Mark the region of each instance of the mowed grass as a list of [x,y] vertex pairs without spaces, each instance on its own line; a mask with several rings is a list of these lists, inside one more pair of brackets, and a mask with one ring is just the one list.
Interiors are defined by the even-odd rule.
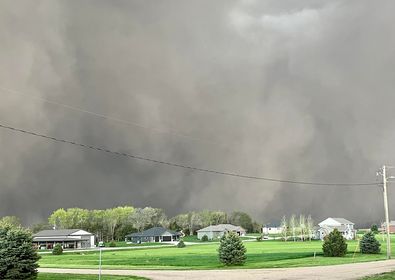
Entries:
[[363,278],[361,279],[366,280],[391,280],[395,279],[395,271],[393,272],[385,273],[376,275]]
[[[39,273],[38,276],[37,280],[68,280],[66,279],[75,280],[96,280],[98,279],[98,275],[91,275],[73,274],[43,273]],[[101,278],[103,280],[144,280],[148,278],[146,278],[133,276],[118,276],[102,275]]]
[[[265,241],[259,242],[254,241],[245,243],[247,250],[247,260],[243,268],[267,268],[307,266],[328,265],[357,262],[381,260],[385,259],[385,245],[382,243],[382,250],[381,254],[371,255],[363,255],[357,252],[357,241],[352,241],[348,242],[348,249],[349,253],[344,257],[339,258],[325,257],[322,256],[322,241],[301,242]],[[104,251],[102,264],[103,268],[110,269],[209,269],[226,268],[218,260],[218,243],[206,243],[208,244],[191,245],[184,248],[169,247],[155,248],[144,248],[136,250],[108,251]],[[98,265],[98,252],[90,252],[86,253],[69,253],[58,256],[50,255],[42,255],[39,266],[46,267],[75,268],[96,268]],[[395,246],[393,246],[393,252],[395,252]]]

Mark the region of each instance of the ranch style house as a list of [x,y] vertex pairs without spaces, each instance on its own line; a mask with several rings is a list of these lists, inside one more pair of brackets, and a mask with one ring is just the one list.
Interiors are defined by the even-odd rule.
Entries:
[[141,232],[140,232],[129,234],[125,236],[125,241],[128,242],[134,243],[153,242],[168,242],[177,241],[179,240],[181,235],[179,232],[175,232],[162,227],[154,227]]
[[63,249],[74,249],[91,248],[95,247],[95,236],[89,232],[79,229],[63,229],[59,230],[44,230],[37,233],[33,235],[33,244],[39,249],[52,249],[57,244],[61,244]]
[[221,224],[217,225],[212,225],[204,228],[197,231],[197,237],[200,241],[205,234],[207,236],[209,240],[214,240],[212,239],[220,238],[225,234],[229,232],[234,232],[238,235],[241,236],[245,236],[246,232],[247,231],[243,228],[239,226],[235,226],[231,224]]

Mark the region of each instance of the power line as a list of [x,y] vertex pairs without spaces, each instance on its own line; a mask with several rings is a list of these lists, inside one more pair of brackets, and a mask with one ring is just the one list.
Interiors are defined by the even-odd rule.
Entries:
[[223,143],[218,142],[211,140],[201,138],[187,135],[178,132],[174,130],[165,129],[150,127],[143,125],[139,123],[133,122],[96,112],[84,109],[85,108],[78,107],[52,100],[46,98],[24,93],[11,89],[9,89],[0,85],[0,90],[6,92],[23,96],[43,102],[54,105],[62,107],[66,109],[86,114],[103,119],[110,121],[115,122],[122,125],[138,127],[140,128],[149,130],[156,133],[172,135],[186,139],[190,139],[196,141],[211,143],[221,146],[223,146]]
[[197,171],[216,174],[248,179],[268,181],[273,182],[306,185],[329,186],[369,186],[378,185],[378,182],[366,183],[330,183],[316,182],[296,181],[292,180],[271,178],[246,175],[232,172],[219,171],[217,170],[201,168],[159,160],[141,156],[139,156],[121,152],[113,151],[103,147],[99,147],[72,141],[60,138],[53,137],[38,133],[1,124],[0,123],[0,128],[11,130],[17,132],[34,136],[58,142],[65,143],[89,149],[103,152],[116,155],[150,162],[165,165]]

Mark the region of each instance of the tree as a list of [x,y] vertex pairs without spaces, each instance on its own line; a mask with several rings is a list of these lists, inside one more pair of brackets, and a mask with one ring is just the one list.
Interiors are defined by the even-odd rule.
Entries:
[[57,243],[59,244],[57,244],[53,247],[52,254],[55,255],[62,255],[63,253],[63,248],[62,248],[61,244]]
[[296,218],[294,214],[292,215],[291,216],[289,222],[290,229],[291,229],[294,242],[296,241],[295,236],[296,238]]
[[305,239],[306,223],[305,216],[301,214],[299,217],[299,225],[300,237],[303,242]]
[[32,280],[37,278],[37,272],[39,256],[33,246],[32,241],[32,235],[28,230],[8,224],[2,224],[0,227],[0,279],[7,280],[21,279],[21,280],[25,279]]
[[243,227],[243,228],[249,232],[252,232],[253,228],[252,221],[251,217],[246,213],[245,212],[235,211],[236,212],[232,212],[229,217],[229,222],[234,225]]
[[117,207],[110,209],[105,210],[105,220],[109,230],[109,236],[111,240],[114,240],[115,234],[116,229],[122,224],[126,223],[126,222],[132,213],[133,213],[134,209],[133,207],[125,206],[123,207]]
[[288,225],[287,221],[286,216],[283,216],[281,223],[281,233],[284,240],[285,241],[287,241]]
[[372,231],[367,233],[366,234],[365,233],[360,242],[360,250],[362,254],[376,254],[380,253],[380,248],[381,244],[380,243],[375,237]]
[[331,257],[341,257],[346,255],[347,251],[347,244],[341,233],[336,229],[334,229],[329,235],[325,236],[324,240],[323,249],[324,256]]
[[179,248],[183,248],[186,247],[186,246],[183,240],[181,240],[177,243],[177,247]]
[[375,224],[374,223],[371,227],[370,231],[374,234],[378,234],[379,233],[378,226]]
[[229,232],[221,237],[220,241],[220,245],[218,250],[219,252],[219,258],[220,262],[226,265],[240,265],[245,263],[246,257],[246,249],[242,241],[238,235],[232,232]]
[[314,222],[311,216],[312,215],[308,215],[306,222],[306,232],[308,235],[309,240],[310,242],[313,234]]
[[188,224],[189,228],[188,229],[189,231],[189,235],[193,235],[195,230],[196,230],[197,226],[198,226],[202,223],[201,218],[199,214],[200,213],[193,212],[189,212],[187,218],[188,216]]
[[0,225],[9,225],[17,227],[22,225],[18,217],[14,216],[5,216],[0,219]]
[[33,232],[31,233],[36,233],[43,230],[48,230],[52,229],[52,226],[47,223],[36,223],[38,224],[33,224],[30,228],[30,230]]

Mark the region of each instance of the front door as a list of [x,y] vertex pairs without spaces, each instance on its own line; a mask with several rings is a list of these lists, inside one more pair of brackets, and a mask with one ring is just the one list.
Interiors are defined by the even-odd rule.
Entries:
[[159,236],[155,236],[155,242],[159,242]]

